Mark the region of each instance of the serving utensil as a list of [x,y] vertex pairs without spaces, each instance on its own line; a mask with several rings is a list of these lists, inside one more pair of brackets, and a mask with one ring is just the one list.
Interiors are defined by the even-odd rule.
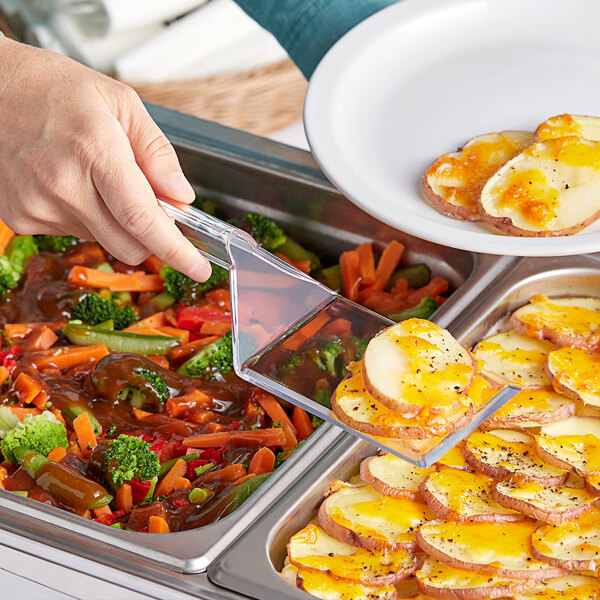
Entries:
[[229,270],[231,302],[234,370],[239,377],[303,409],[420,467],[428,467],[515,395],[520,389],[491,373],[484,374],[497,383],[500,391],[481,408],[467,426],[445,437],[424,452],[418,452],[396,440],[371,436],[357,431],[336,419],[332,412],[302,390],[302,380],[296,385],[288,380],[284,381],[277,368],[284,353],[297,349],[307,340],[317,337],[326,325],[336,319],[345,319],[351,322],[354,336],[370,338],[394,322],[343,297],[259,246],[248,233],[192,207],[185,211],[161,201],[162,208],[177,222],[180,229],[205,257],[214,263]]

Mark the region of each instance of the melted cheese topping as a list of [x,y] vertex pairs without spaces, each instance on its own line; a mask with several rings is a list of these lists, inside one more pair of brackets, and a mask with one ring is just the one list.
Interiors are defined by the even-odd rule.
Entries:
[[326,510],[329,516],[338,524],[362,536],[390,543],[413,543],[416,539],[416,528],[421,524],[435,517],[427,505],[407,498],[395,498],[382,496],[369,486],[343,489],[326,499]]
[[593,434],[577,435],[564,435],[553,437],[544,434],[540,434],[536,439],[536,443],[539,448],[551,455],[569,464],[575,469],[577,473],[583,476],[593,474],[600,474],[600,439]]
[[548,568],[548,564],[534,559],[530,552],[531,537],[537,528],[536,524],[528,521],[503,523],[477,522],[446,522],[438,521],[421,527],[420,531],[425,540],[433,546],[459,560],[466,563],[495,566],[499,568],[533,571]]
[[559,487],[549,488],[537,483],[531,482],[522,482],[518,483],[510,482],[500,482],[497,486],[498,491],[503,494],[513,498],[525,501],[535,507],[552,511],[557,512],[565,511],[591,503],[597,500],[595,496],[583,488]]
[[532,598],[536,600],[597,600],[600,593],[600,584],[595,577],[580,575],[567,575],[560,577],[551,579],[543,583],[544,589],[535,593],[524,595],[519,594],[514,596],[514,600],[526,600]]
[[529,333],[535,338],[535,333],[541,329],[547,329],[559,334],[586,338],[593,334],[600,326],[600,300],[595,298],[565,298],[549,299],[542,294],[532,297],[529,304],[515,312],[515,317],[529,327]]
[[572,115],[566,114],[552,117],[537,127],[537,140],[540,141],[568,136],[577,136],[586,137],[582,135],[582,127],[575,119]]
[[430,493],[454,514],[458,518],[463,519],[479,515],[496,514],[518,514],[516,511],[504,508],[495,502],[491,497],[497,480],[482,474],[447,468],[431,474],[427,479],[426,486]]
[[587,406],[600,407],[600,355],[589,353],[582,349],[566,347],[551,353],[548,358],[548,365],[555,378],[554,385],[559,390],[561,385],[573,391]]
[[469,466],[464,455],[463,449],[465,445],[465,441],[462,441],[445,454],[437,461],[436,465],[446,466],[452,468],[463,470],[467,470]]
[[542,144],[536,144],[524,150],[523,153],[534,157],[546,158],[552,161],[562,163],[574,167],[588,167],[595,170],[600,170],[600,143],[590,141],[577,136],[566,136],[547,140]]
[[324,573],[300,569],[297,575],[297,586],[312,595],[323,600],[391,600],[397,597],[395,588],[392,586],[384,586],[380,587],[372,586],[367,586],[354,582],[334,577]]
[[493,416],[493,420],[509,419],[513,419],[518,422],[523,421],[534,421],[563,406],[571,404],[571,401],[557,393],[552,388],[527,389],[522,390],[510,401],[501,407]]
[[419,486],[432,471],[432,468],[424,469],[415,466],[391,454],[372,458],[368,464],[368,468],[372,476],[381,482],[399,490],[417,492]]

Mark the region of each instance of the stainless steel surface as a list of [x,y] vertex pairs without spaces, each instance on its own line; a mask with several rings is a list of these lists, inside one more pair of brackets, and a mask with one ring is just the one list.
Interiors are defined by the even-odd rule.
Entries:
[[[282,567],[286,554],[286,547],[289,537],[306,525],[314,516],[329,484],[336,479],[345,480],[358,472],[359,461],[377,451],[374,447],[359,441],[344,440],[319,467],[308,472],[271,510],[267,518],[263,518],[249,530],[209,568],[208,576],[216,583],[226,588],[244,593],[260,600],[281,600],[306,598],[305,593],[295,589],[282,579],[277,572]],[[578,257],[526,258],[515,261],[512,268],[501,275],[495,284],[487,289],[471,307],[466,306],[460,315],[445,324],[460,342],[470,348],[486,336],[508,328],[508,318],[513,311],[527,302],[530,297],[538,293],[550,296],[600,296],[600,255],[585,255]],[[252,562],[248,561],[251,552]]]
[[[149,107],[154,117],[173,142],[188,176],[204,197],[219,199],[232,215],[255,209],[275,218],[300,242],[315,249],[327,261],[334,262],[342,251],[373,238],[380,246],[396,238],[406,244],[405,263],[427,262],[436,275],[447,277],[458,290],[436,314],[436,320],[444,326],[469,305],[476,302],[494,279],[511,263],[511,259],[483,257],[421,241],[396,231],[362,212],[342,197],[324,178],[308,153],[156,107]],[[197,595],[198,572],[205,570],[212,561],[313,466],[321,457],[329,454],[338,442],[346,442],[346,435],[326,424],[264,485],[235,514],[202,529],[164,535],[153,535],[115,530],[7,492],[0,490],[0,529],[3,544],[22,550],[20,539],[28,546],[34,542],[41,548],[63,553],[62,564],[86,574],[103,567],[115,575],[119,585],[131,585],[136,590],[140,581],[179,589],[188,594]],[[246,557],[248,562],[255,562],[252,553]],[[10,531],[10,543],[3,541]]]

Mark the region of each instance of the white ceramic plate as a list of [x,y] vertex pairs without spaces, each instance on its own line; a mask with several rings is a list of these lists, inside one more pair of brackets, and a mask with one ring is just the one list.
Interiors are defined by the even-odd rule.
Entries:
[[347,34],[327,54],[311,79],[305,106],[305,129],[313,154],[328,177],[348,198],[379,219],[418,237],[454,247],[487,253],[532,256],[566,255],[600,251],[600,220],[572,237],[528,238],[502,235],[481,224],[458,221],[441,215],[422,198],[419,181],[426,168],[441,154],[452,151],[476,135],[509,129],[532,130],[550,116],[566,113],[600,116],[600,0],[403,0],[370,17]]

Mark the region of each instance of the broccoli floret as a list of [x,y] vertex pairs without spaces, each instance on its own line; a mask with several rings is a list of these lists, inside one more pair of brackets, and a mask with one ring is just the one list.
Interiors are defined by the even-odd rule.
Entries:
[[143,368],[135,369],[135,378],[138,385],[125,387],[118,394],[118,398],[122,400],[127,400],[136,408],[144,408],[149,403],[159,409],[170,397],[170,390],[167,383],[155,372],[149,369]]
[[324,423],[324,420],[312,414],[311,419],[311,423],[313,427],[315,430],[319,427]]
[[228,279],[228,271],[220,266],[213,264],[211,275],[207,281],[199,283],[167,265],[163,266],[160,277],[164,280],[164,285],[166,292],[175,298],[175,301],[184,301],[188,303],[193,303],[203,294],[221,283],[227,283]]
[[27,235],[14,237],[9,243],[4,255],[0,256],[0,297],[7,291],[17,287],[24,272],[27,259],[39,252],[33,236]]
[[301,364],[302,360],[300,356],[295,355],[286,363],[278,367],[278,377],[285,377],[290,375],[294,373],[297,367]]
[[159,475],[160,463],[157,453],[151,450],[148,442],[136,437],[120,434],[117,438],[111,441],[109,446],[105,453],[105,460],[107,468],[107,477],[114,489],[118,489],[125,482],[135,479],[142,481],[147,481]]
[[361,360],[366,350],[368,344],[370,340],[367,338],[354,338],[354,342],[355,350],[354,360],[357,361]]
[[274,220],[256,213],[247,213],[247,214],[231,221],[231,223],[250,234],[256,241],[261,246],[267,250],[274,251],[287,241],[287,236]]
[[89,293],[80,297],[78,304],[74,306],[71,312],[73,318],[78,319],[85,323],[96,325],[111,320],[114,322],[115,329],[120,330],[130,325],[136,321],[136,315],[131,305],[117,306],[114,301],[93,293]]
[[166,382],[155,372],[145,368],[141,368],[136,372],[146,380],[149,387],[158,400],[163,404],[170,398],[170,391]]
[[316,354],[315,362],[320,369],[329,373],[333,376],[342,377],[343,362],[338,358],[345,352],[345,348],[340,340],[333,340],[326,343],[320,348]]
[[53,448],[60,446],[64,448],[68,448],[68,441],[65,426],[49,411],[45,411],[38,415],[27,415],[23,421],[19,421],[8,407],[0,407],[0,436],[2,440],[0,448],[5,459],[12,464],[16,463],[13,451],[18,447],[23,447],[37,452],[46,456]]
[[34,238],[40,251],[64,252],[70,249],[78,243],[79,241],[77,237],[68,235],[66,236],[44,235],[35,235]]
[[231,332],[229,332],[221,338],[202,348],[199,352],[186,362],[178,369],[178,373],[188,377],[207,379],[223,380],[225,375],[232,371],[233,367],[233,353]]
[[6,292],[17,287],[19,282],[20,276],[13,267],[9,259],[5,254],[0,257],[0,298]]

